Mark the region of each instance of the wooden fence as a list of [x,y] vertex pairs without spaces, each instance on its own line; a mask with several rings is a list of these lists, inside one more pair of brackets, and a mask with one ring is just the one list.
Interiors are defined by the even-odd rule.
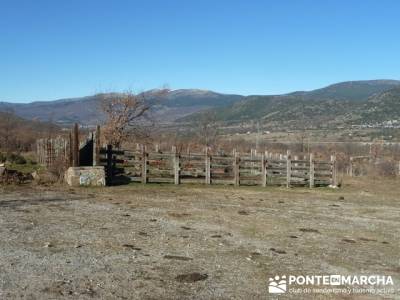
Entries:
[[70,140],[66,139],[62,137],[58,137],[56,138],[52,138],[40,139],[36,141],[36,150],[38,163],[48,167],[52,166],[54,163],[59,162],[68,163],[70,160]]
[[150,183],[171,183],[175,184],[188,183],[245,185],[256,185],[265,186],[269,185],[298,186],[306,186],[310,187],[321,186],[337,186],[337,171],[335,155],[329,160],[315,160],[313,154],[306,157],[292,156],[289,150],[286,155],[269,153],[257,154],[253,152],[249,154],[238,153],[234,151],[232,155],[213,155],[207,152],[203,153],[178,153],[174,147],[171,152],[148,152],[144,146],[140,151],[114,150],[108,145],[108,149],[100,149],[100,163],[106,167],[107,180],[110,184],[117,175],[121,175],[133,182]]
[[83,141],[79,142],[79,128],[76,123],[68,138],[42,139],[37,141],[37,150],[38,162],[49,167],[61,160],[68,166],[96,166],[101,165],[105,166],[107,184],[112,184],[118,179],[129,181],[147,183],[171,183],[175,184],[188,183],[214,184],[255,185],[265,186],[269,185],[298,186],[337,186],[337,169],[335,156],[331,156],[331,160],[321,160],[315,159],[313,154],[306,156],[292,156],[289,150],[285,155],[266,152],[260,154],[253,150],[249,153],[241,153],[234,151],[229,155],[211,153],[207,150],[203,153],[179,153],[174,146],[170,152],[161,152],[158,147],[153,151],[147,151],[144,146],[140,146],[135,150],[115,150],[110,146],[101,149],[100,132],[99,126]]
[[72,167],[85,166],[94,166],[98,165],[100,146],[100,128],[98,125],[95,131],[91,132],[80,142],[79,126],[76,123],[67,137],[63,137],[39,139],[36,142],[36,156],[39,164],[46,166],[47,168],[52,166],[56,163],[62,163],[67,167],[74,166]]

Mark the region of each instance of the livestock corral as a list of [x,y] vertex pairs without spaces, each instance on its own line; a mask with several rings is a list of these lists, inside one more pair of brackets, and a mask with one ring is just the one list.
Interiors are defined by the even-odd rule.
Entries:
[[330,160],[319,160],[314,158],[313,154],[301,156],[292,156],[289,150],[285,155],[266,152],[259,154],[255,151],[249,153],[239,153],[235,151],[231,154],[210,154],[207,150],[202,153],[178,153],[175,147],[169,152],[149,152],[142,146],[142,151],[128,151],[120,150],[114,151],[109,148],[100,152],[106,157],[99,161],[106,163],[106,168],[113,172],[109,177],[114,175],[113,168],[124,174],[130,181],[146,183],[173,183],[178,184],[185,183],[208,184],[259,185],[265,187],[269,185],[302,186],[314,187],[319,186],[337,186],[336,161],[333,155]]
[[136,149],[115,149],[110,145],[103,146],[100,139],[100,127],[83,142],[79,140],[78,126],[76,125],[69,139],[42,139],[37,142],[37,150],[38,160],[48,167],[62,160],[66,166],[104,166],[106,173],[106,183],[110,185],[123,181],[128,182],[157,183],[172,183],[176,184],[187,183],[206,184],[259,185],[264,187],[268,185],[303,186],[313,187],[324,186],[336,187],[338,183],[336,159],[334,154],[329,157],[319,157],[312,153],[293,155],[289,150],[285,154],[273,153],[266,151],[258,152],[255,148],[249,153],[239,152],[232,148],[228,152],[206,147],[203,152],[178,151],[176,145],[170,150],[160,149],[157,145],[152,150],[147,146],[138,144]]

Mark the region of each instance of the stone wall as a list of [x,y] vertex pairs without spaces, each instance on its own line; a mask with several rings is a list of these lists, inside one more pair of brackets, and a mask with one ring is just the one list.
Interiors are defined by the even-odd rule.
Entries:
[[73,186],[105,186],[105,172],[104,167],[100,166],[92,167],[70,167],[66,172],[65,179],[68,185]]

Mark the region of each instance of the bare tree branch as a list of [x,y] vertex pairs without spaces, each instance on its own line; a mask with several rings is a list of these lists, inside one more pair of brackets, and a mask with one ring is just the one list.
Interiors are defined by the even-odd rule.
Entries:
[[[126,93],[114,94],[106,94],[100,95],[102,99],[102,109],[106,116],[106,122],[103,131],[107,143],[119,148],[125,142],[132,139],[143,139],[149,136],[149,129],[152,125],[152,121],[149,114],[151,108],[151,104],[146,97],[145,93],[137,94],[130,92],[124,92]],[[156,96],[161,96],[167,92],[167,90],[159,90]],[[153,92],[152,96],[155,96]]]

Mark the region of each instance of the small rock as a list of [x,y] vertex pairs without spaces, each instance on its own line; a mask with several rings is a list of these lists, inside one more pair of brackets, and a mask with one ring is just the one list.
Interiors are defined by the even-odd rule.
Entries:
[[214,235],[212,235],[211,238],[221,238],[222,236],[218,234]]
[[355,240],[344,238],[346,239],[342,239],[343,242],[350,243],[356,243],[356,241]]
[[317,229],[307,228],[299,228],[299,231],[303,232],[312,233],[320,233]]
[[358,239],[362,241],[368,241],[366,242],[370,241],[375,242],[378,240],[374,239],[373,239],[361,237],[361,238]]
[[208,274],[202,274],[197,272],[193,272],[195,273],[182,274],[175,277],[175,279],[179,282],[192,283],[198,281],[206,280],[208,278]]
[[[32,178],[37,181],[41,180],[40,179],[40,177],[37,171],[35,171],[31,173]],[[1,167],[0,169],[0,176],[1,174]]]
[[133,246],[135,245],[128,244],[124,244],[121,246],[132,249],[133,250],[140,251],[141,249],[141,248]]
[[188,261],[193,260],[193,258],[181,256],[170,255],[166,255],[165,254],[164,259],[177,260],[184,261]]
[[270,248],[271,251],[275,253],[282,254],[286,254],[286,251],[278,249],[272,248]]

